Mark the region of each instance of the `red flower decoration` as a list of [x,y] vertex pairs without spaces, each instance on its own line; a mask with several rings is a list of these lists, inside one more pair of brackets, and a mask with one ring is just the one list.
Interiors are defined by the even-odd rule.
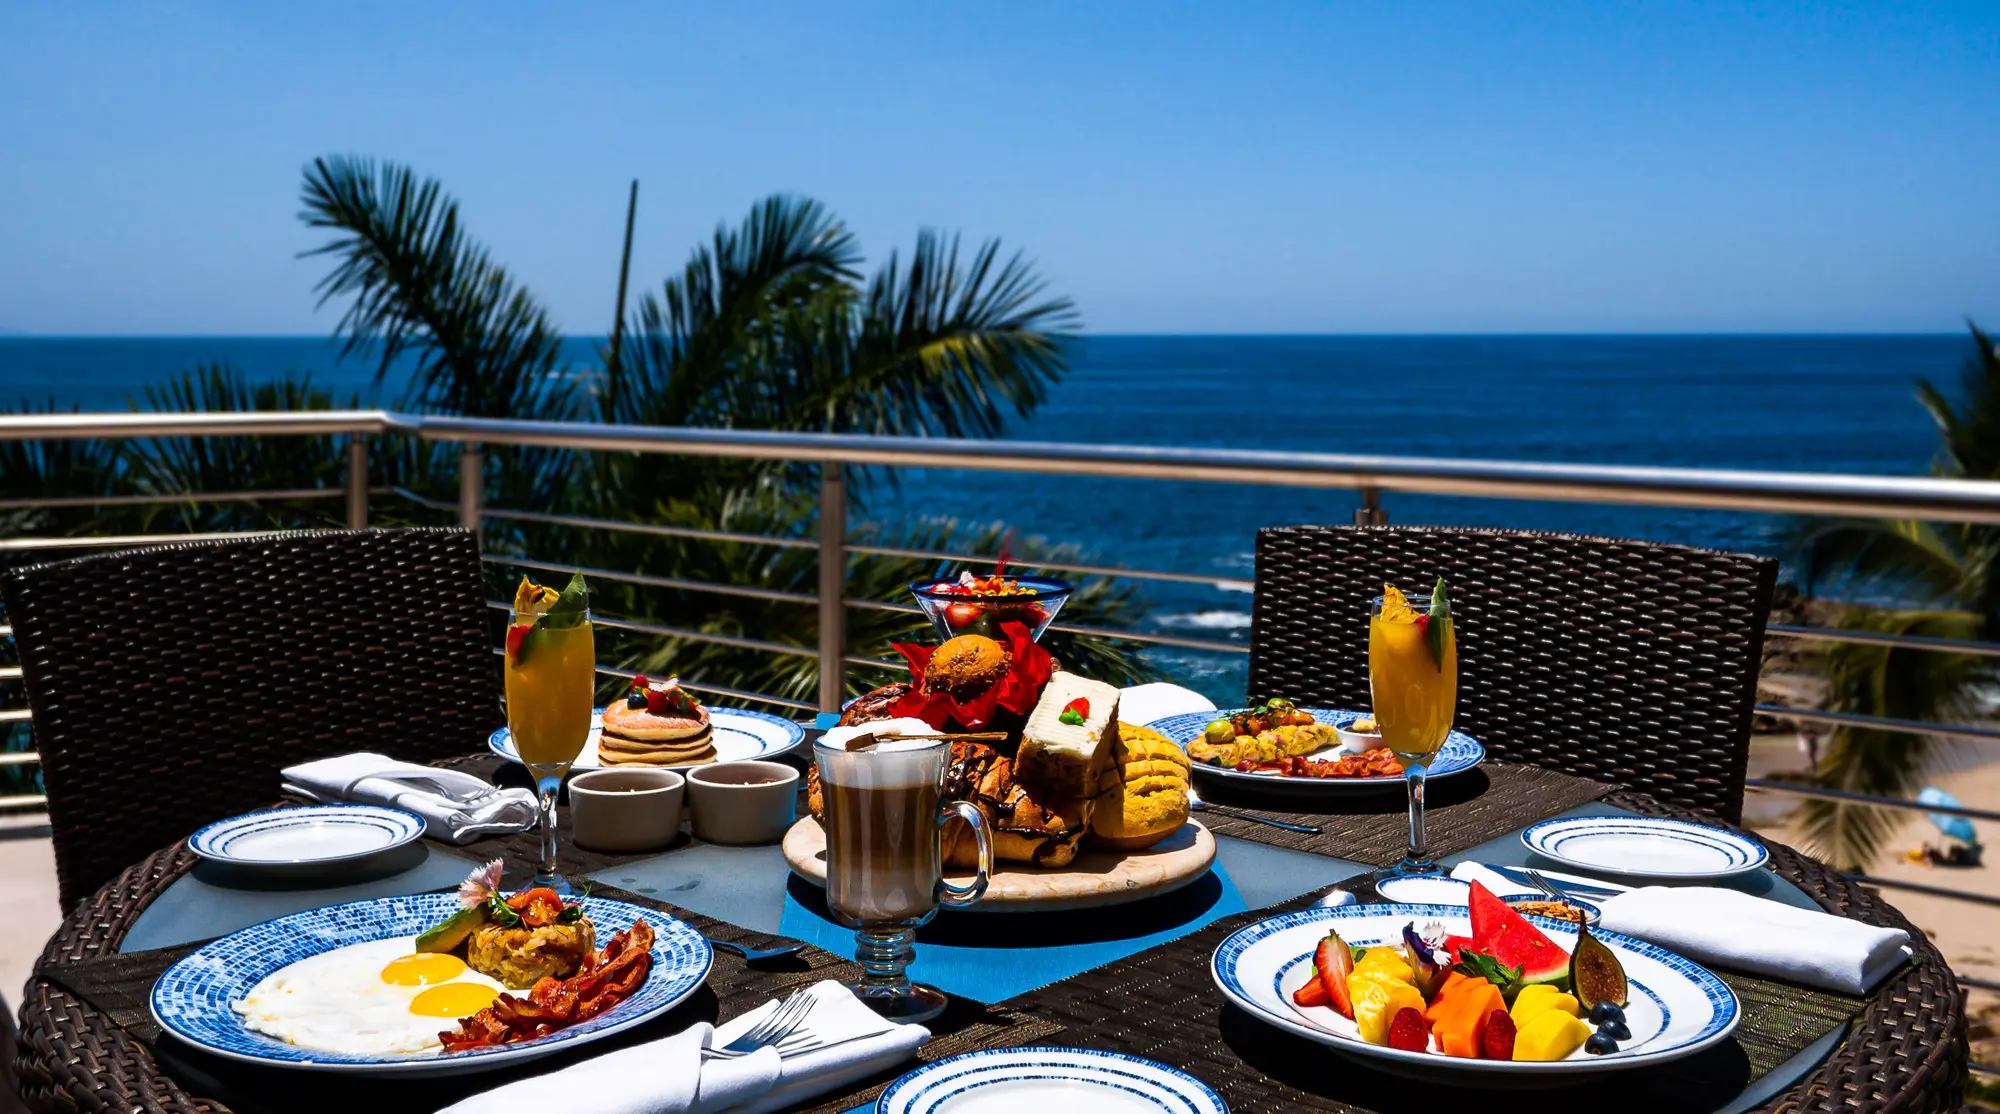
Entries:
[[894,643],[894,648],[908,660],[913,682],[912,690],[890,708],[892,716],[917,718],[941,731],[981,731],[997,726],[1010,727],[1026,720],[1056,668],[1054,656],[1036,644],[1026,625],[1014,622],[1001,623],[1002,640],[1012,655],[1009,672],[978,697],[963,701],[946,693],[924,693],[925,670],[937,647]]

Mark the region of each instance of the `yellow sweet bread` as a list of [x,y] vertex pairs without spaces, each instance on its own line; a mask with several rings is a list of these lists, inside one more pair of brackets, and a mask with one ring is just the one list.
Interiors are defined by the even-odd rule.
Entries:
[[1098,845],[1119,850],[1136,850],[1152,846],[1180,829],[1188,820],[1189,759],[1179,746],[1148,728],[1120,722],[1115,772],[1099,796],[1091,820],[1092,841]]

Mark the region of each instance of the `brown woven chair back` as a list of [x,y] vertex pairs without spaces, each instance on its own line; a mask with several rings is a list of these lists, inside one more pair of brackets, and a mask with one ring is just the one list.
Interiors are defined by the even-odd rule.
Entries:
[[271,804],[278,796],[282,766],[363,749],[421,762],[471,752],[504,720],[475,538],[460,529],[315,531],[140,549],[20,568],[0,578],[7,616],[14,626],[47,792],[62,904],[66,910],[148,852],[215,820]]
[[1755,689],[1778,562],[1767,558],[1647,542],[1532,532],[1440,528],[1299,526],[1259,530],[1249,680],[1251,697],[1284,696],[1304,705],[1361,708],[1369,706],[1367,658],[1369,604],[1387,581],[1407,592],[1429,592],[1439,575],[1450,585],[1460,665],[1456,726],[1481,741],[1492,758],[1542,766],[1639,789],[1659,799],[1735,821],[1740,819]]

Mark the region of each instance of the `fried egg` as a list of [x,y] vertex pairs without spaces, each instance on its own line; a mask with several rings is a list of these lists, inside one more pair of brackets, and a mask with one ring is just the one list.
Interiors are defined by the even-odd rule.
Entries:
[[457,1028],[456,1021],[487,1007],[505,989],[500,982],[474,971],[453,954],[416,952],[414,937],[401,937],[341,947],[292,963],[265,977],[233,1006],[247,1028],[301,1047],[349,1055],[421,1053],[441,1047],[439,1032]]

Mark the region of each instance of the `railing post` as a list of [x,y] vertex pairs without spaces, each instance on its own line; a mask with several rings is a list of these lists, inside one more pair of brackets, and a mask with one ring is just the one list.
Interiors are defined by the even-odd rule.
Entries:
[[367,449],[365,436],[357,433],[351,436],[348,444],[346,486],[346,516],[348,529],[359,530],[367,528],[368,502]]
[[843,466],[839,462],[827,461],[821,464],[818,543],[819,563],[818,606],[819,645],[818,650],[819,702],[822,711],[838,712],[844,700],[845,603],[845,500]]
[[477,443],[468,443],[461,454],[459,509],[461,525],[483,542],[482,522],[483,518],[483,451]]
[[1380,490],[1372,487],[1365,487],[1360,489],[1363,504],[1354,511],[1353,524],[1359,526],[1388,525],[1387,513],[1379,505]]

